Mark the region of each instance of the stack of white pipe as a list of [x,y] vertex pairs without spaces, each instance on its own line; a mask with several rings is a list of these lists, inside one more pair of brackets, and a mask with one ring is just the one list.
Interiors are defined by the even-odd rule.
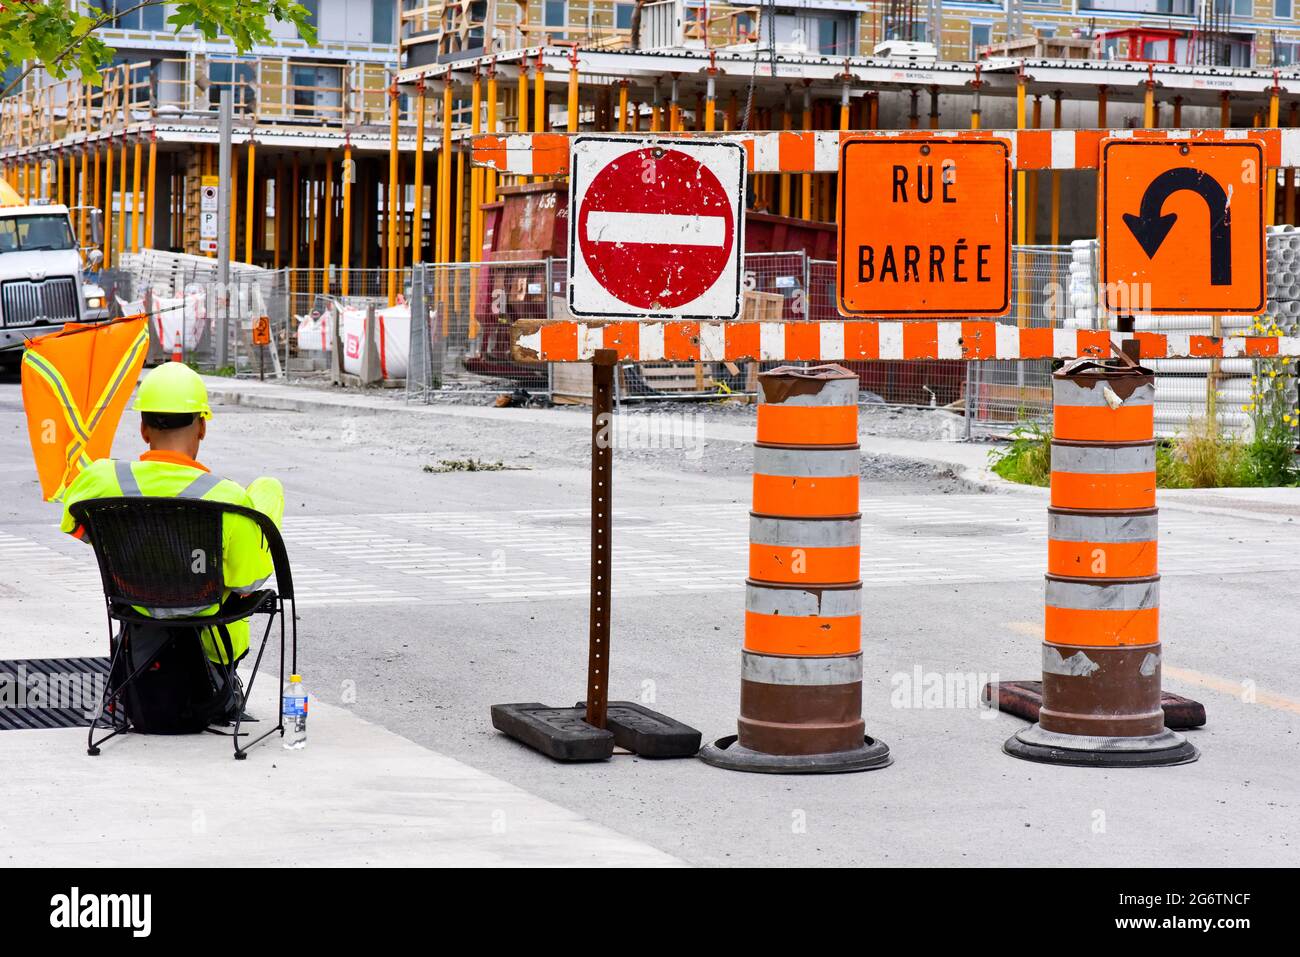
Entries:
[[[1157,376],[1154,414],[1157,436],[1168,437],[1185,430],[1191,421],[1208,416],[1208,377],[1215,365],[1208,359],[1149,360],[1147,364]],[[1099,306],[1098,243],[1095,239],[1072,242],[1068,295],[1071,308],[1066,327],[1091,329],[1111,327],[1112,323]],[[1276,290],[1291,298],[1270,299],[1270,315],[1300,317],[1300,233],[1291,227],[1269,231],[1269,278],[1276,277]],[[1252,359],[1231,359],[1218,362],[1219,383],[1215,398],[1215,417],[1222,427],[1235,431],[1249,428],[1252,417],[1241,408],[1250,403],[1250,377],[1256,370]],[[1192,334],[1249,335],[1255,320],[1249,316],[1221,316],[1216,329],[1213,317],[1205,315],[1159,315],[1134,318],[1135,331],[1185,335]],[[1282,250],[1287,250],[1284,269]]]

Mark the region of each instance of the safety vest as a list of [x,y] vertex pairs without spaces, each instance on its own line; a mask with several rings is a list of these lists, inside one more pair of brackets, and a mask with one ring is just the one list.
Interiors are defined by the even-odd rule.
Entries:
[[[251,508],[253,503],[243,487],[197,467],[158,459],[137,461],[102,459],[85,468],[65,493],[61,531],[80,536],[69,508],[77,502],[96,498],[141,496],[196,499],[225,502]],[[225,515],[222,528],[223,600],[232,592],[247,593],[261,587],[273,572],[273,563],[262,533],[256,524],[243,516]],[[137,608],[138,612],[159,618],[197,616],[216,614],[219,604],[195,608]],[[227,625],[236,661],[248,650],[249,628],[246,620]],[[203,646],[211,661],[225,663],[224,644],[214,629],[204,629]]]

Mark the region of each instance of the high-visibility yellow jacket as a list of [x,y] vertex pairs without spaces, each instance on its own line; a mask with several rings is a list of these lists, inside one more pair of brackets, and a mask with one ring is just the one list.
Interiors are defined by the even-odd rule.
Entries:
[[[96,498],[129,496],[180,497],[226,502],[265,511],[279,524],[283,509],[283,490],[275,479],[258,479],[261,486],[260,503],[239,484],[213,475],[205,466],[178,452],[148,451],[137,461],[100,459],[84,469],[65,492],[61,530],[80,538],[83,532],[69,512],[75,502]],[[261,531],[253,522],[243,516],[229,515],[223,516],[223,601],[231,592],[248,593],[262,586],[274,571],[271,556]],[[249,628],[246,620],[227,625],[236,661],[246,653],[249,645]],[[225,663],[224,643],[213,628],[202,631],[203,644],[210,661]],[[218,604],[200,609],[137,609],[158,618],[215,614]]]

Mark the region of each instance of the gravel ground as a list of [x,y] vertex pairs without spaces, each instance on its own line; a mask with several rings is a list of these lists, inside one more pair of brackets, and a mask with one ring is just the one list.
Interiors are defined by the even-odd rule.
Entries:
[[[309,414],[294,412],[266,412],[254,417],[232,417],[229,427],[282,430],[290,439],[327,453],[340,447],[363,450],[389,461],[407,461],[411,467],[447,471],[467,468],[469,464],[540,470],[555,468],[585,468],[589,460],[589,441],[582,431],[567,428],[539,429],[530,424],[512,425],[438,417],[436,430],[430,430],[428,419],[320,410]],[[755,420],[756,406],[735,401],[716,402],[684,402],[624,405],[630,434],[659,435],[678,436],[656,448],[618,447],[615,460],[622,467],[689,474],[749,475],[752,467],[751,444],[699,438],[694,429],[710,421],[737,425]],[[981,491],[981,487],[958,478],[950,469],[930,463],[874,454],[864,448],[861,473],[877,490],[959,492]],[[860,407],[861,434],[922,440],[952,439],[961,436],[962,418],[942,410],[901,409],[868,404]],[[589,416],[586,406],[556,407],[555,415]],[[370,393],[403,404],[404,392],[375,390]],[[496,396],[473,394],[464,404],[492,404]]]

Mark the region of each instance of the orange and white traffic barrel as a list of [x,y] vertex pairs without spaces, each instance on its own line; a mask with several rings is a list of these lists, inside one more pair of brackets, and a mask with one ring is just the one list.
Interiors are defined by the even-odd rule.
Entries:
[[890,764],[888,746],[866,735],[862,711],[861,598],[859,485],[860,451],[857,442],[858,376],[835,364],[806,367],[783,367],[761,374],[745,604],[738,734],[724,737],[700,752],[703,761],[727,769],[774,773],[809,773],[866,770]]
[[1156,490],[1152,373],[1125,357],[1110,363],[1081,358],[1054,373],[1054,419],[1046,581],[1042,701],[1038,723],[1008,739],[1004,749],[1014,756],[1040,762],[1111,767],[1187,763],[1199,757],[1196,749],[1179,734],[1166,728],[1161,704]]

